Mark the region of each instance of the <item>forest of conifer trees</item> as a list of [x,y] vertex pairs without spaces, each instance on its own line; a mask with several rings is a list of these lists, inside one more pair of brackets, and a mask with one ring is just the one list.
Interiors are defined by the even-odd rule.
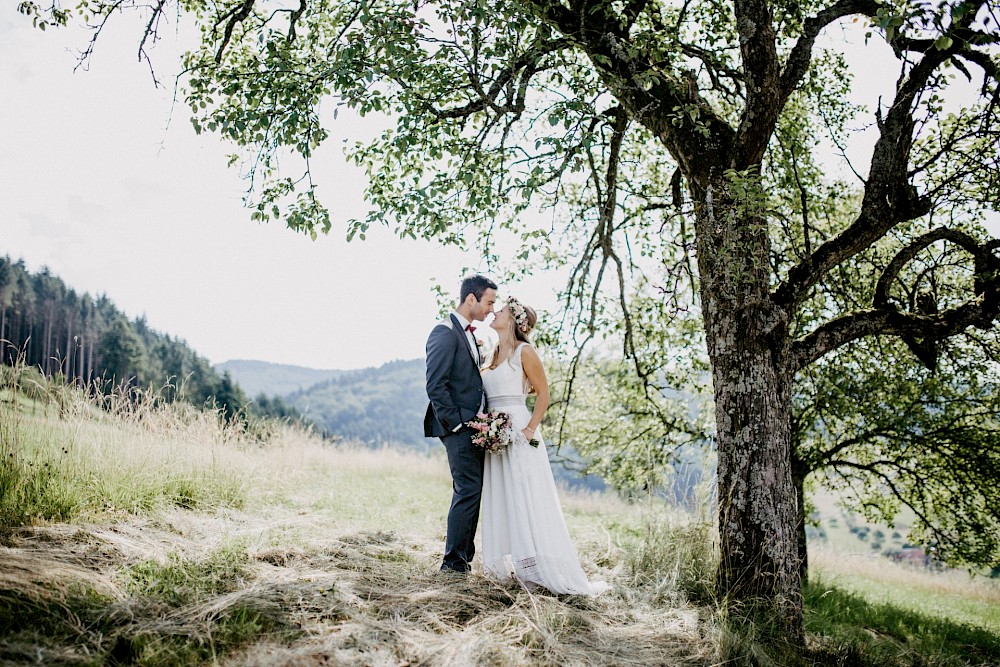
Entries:
[[89,388],[111,388],[124,384],[132,387],[156,389],[167,400],[184,400],[199,406],[216,406],[229,418],[247,408],[258,415],[297,419],[299,414],[279,400],[252,403],[227,373],[220,375],[182,339],[159,333],[149,327],[144,317],[131,320],[104,295],[93,298],[88,294],[79,294],[46,268],[34,273],[27,270],[23,260],[12,261],[9,257],[0,257],[0,362],[6,365],[22,364],[37,368],[46,375]]

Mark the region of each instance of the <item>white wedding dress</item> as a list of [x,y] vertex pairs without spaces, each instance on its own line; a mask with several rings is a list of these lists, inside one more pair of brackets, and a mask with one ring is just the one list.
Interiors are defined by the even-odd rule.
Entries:
[[482,562],[485,574],[501,580],[517,579],[528,588],[541,586],[554,593],[596,595],[610,588],[606,582],[590,582],[581,568],[577,554],[569,535],[559,501],[544,442],[536,431],[539,447],[532,447],[520,432],[530,421],[531,414],[526,406],[527,384],[520,358],[526,344],[520,344],[510,358],[500,363],[497,368],[482,372],[488,410],[508,412],[514,429],[513,441],[502,455],[486,453],[484,472],[481,517]]

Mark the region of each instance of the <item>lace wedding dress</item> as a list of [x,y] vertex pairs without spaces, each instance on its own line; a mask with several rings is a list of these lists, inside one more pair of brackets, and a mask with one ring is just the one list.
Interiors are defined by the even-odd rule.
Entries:
[[501,580],[516,578],[529,588],[540,586],[552,592],[596,595],[610,588],[605,582],[589,582],[581,567],[565,523],[544,442],[536,431],[539,447],[531,447],[520,432],[529,422],[531,415],[526,405],[527,383],[521,362],[524,344],[520,344],[510,358],[501,362],[496,369],[484,371],[483,380],[489,410],[506,412],[510,415],[515,435],[514,440],[502,455],[487,453],[485,461],[481,516],[482,563],[485,574]]

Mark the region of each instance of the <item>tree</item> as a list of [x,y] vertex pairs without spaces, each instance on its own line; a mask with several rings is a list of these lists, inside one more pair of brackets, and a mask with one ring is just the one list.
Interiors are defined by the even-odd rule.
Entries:
[[98,345],[100,357],[100,364],[107,375],[108,384],[107,388],[111,389],[117,384],[131,384],[138,379],[138,371],[142,358],[142,342],[125,318],[119,315],[113,318],[108,327],[101,335]]
[[955,341],[937,358],[935,371],[909,362],[912,354],[900,340],[867,340],[834,353],[799,378],[793,422],[793,476],[800,496],[799,540],[805,578],[805,485],[815,483],[839,490],[850,498],[852,508],[890,526],[903,507],[915,517],[908,539],[935,548],[935,558],[955,564],[991,569],[1000,561],[1000,399],[998,339],[994,337]]
[[7,326],[8,308],[11,304],[11,291],[10,286],[12,282],[12,275],[9,258],[0,258],[0,364],[3,361],[8,343],[7,336]]
[[[578,312],[563,333],[585,344],[611,324],[657,419],[669,424],[670,414],[656,415],[657,361],[639,355],[645,314],[634,306],[660,299],[654,313],[695,312],[701,323],[713,384],[718,462],[720,564],[716,586],[722,599],[772,603],[789,637],[802,639],[801,581],[796,541],[797,503],[793,476],[792,397],[797,376],[856,340],[897,335],[929,367],[945,341],[973,327],[991,329],[1000,309],[997,247],[977,224],[984,209],[997,210],[998,66],[995,8],[991,2],[946,0],[939,5],[853,0],[790,2],[786,0],[695,0],[675,5],[650,0],[350,1],[186,0],[177,7],[201,29],[201,45],[184,58],[184,84],[196,131],[216,131],[245,150],[253,219],[281,219],[293,229],[315,234],[333,227],[311,175],[310,160],[327,136],[319,106],[329,96],[361,113],[387,112],[396,125],[373,142],[353,148],[352,157],[369,170],[371,214],[346,224],[348,237],[362,236],[371,224],[390,223],[404,236],[423,236],[460,244],[476,233],[495,254],[495,240],[506,235],[524,244],[517,256],[537,264],[571,257],[574,267],[565,298]],[[901,74],[874,112],[876,140],[857,192],[827,176],[817,156],[827,144],[842,145],[853,111],[843,94],[849,78],[841,54],[816,45],[826,27],[859,18],[891,45]],[[962,250],[969,275],[961,299],[932,304],[932,297],[911,304],[899,283],[915,261],[943,246]],[[82,8],[96,27],[122,7],[148,7],[137,0],[89,0]],[[139,52],[143,57],[173,4],[162,0],[147,9]],[[960,109],[947,103],[956,72],[974,83],[979,96]],[[19,6],[37,22],[65,23],[57,0],[48,12],[30,1]],[[841,207],[845,224],[825,231],[815,224],[826,208]],[[857,287],[847,309],[828,293],[840,283]],[[300,178],[277,170],[295,154],[303,160]],[[554,210],[551,222],[522,213],[546,205]]]
[[[807,579],[806,529],[811,488],[825,486],[844,498],[851,511],[860,510],[873,519],[891,525],[905,507],[913,517],[910,540],[936,547],[936,558],[955,566],[991,569],[1000,559],[1000,488],[1000,435],[996,418],[1000,411],[1000,331],[970,331],[944,342],[932,357],[918,341],[901,338],[863,338],[837,350],[797,374],[793,389],[792,432],[792,477],[798,493],[798,538],[801,577]],[[633,300],[636,351],[655,380],[642,384],[625,362],[571,358],[569,378],[553,382],[560,409],[556,424],[560,443],[570,444],[587,459],[586,468],[625,492],[649,489],[675,493],[684,489],[675,476],[697,449],[710,445],[712,434],[704,420],[712,405],[703,395],[708,362],[699,355],[663,355],[658,350],[703,350],[692,314],[667,317],[656,300]],[[897,285],[909,311],[929,300],[928,286],[940,304],[960,299],[973,275],[964,266],[964,250],[951,248],[917,257]],[[868,276],[880,270],[870,257],[856,257],[855,265],[864,269],[824,284],[824,299],[850,311]],[[798,325],[808,331],[815,321]],[[708,457],[695,455],[702,466]],[[582,388],[574,379],[587,378]]]
[[245,417],[247,398],[239,387],[233,380],[229,372],[225,371],[219,381],[218,387],[215,391],[213,397],[216,407],[227,422],[231,422],[238,417]]

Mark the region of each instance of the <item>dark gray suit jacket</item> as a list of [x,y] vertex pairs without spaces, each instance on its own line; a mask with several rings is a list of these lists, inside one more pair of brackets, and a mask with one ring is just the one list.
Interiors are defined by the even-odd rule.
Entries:
[[467,342],[465,332],[453,314],[449,319],[451,327],[444,323],[437,325],[429,336],[426,347],[426,390],[429,402],[424,422],[424,437],[440,437],[450,434],[457,426],[470,420],[478,413],[483,401],[483,387],[477,361]]

